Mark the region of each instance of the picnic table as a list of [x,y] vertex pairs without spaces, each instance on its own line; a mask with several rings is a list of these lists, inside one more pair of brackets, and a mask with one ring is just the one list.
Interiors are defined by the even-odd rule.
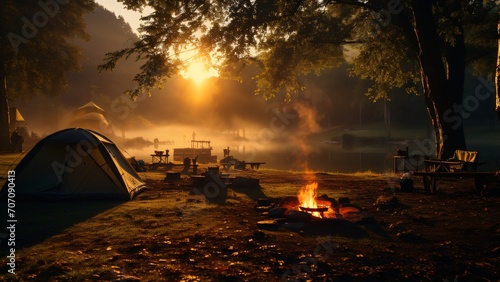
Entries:
[[166,154],[153,154],[149,155],[152,157],[152,164],[166,164],[167,162],[167,158],[168,158]]
[[[476,192],[481,193],[483,192],[487,185],[497,173],[495,172],[478,172],[477,167],[487,163],[479,162],[467,162],[456,160],[447,160],[428,159],[424,160],[425,166],[425,172],[414,172],[413,176],[422,176],[424,187],[427,193],[436,192],[437,186],[437,180],[443,178],[454,178],[458,179],[465,178],[474,178]],[[472,171],[463,170],[465,165],[466,166],[470,167]]]
[[462,170],[462,166],[470,167],[472,172],[473,171],[477,171],[478,166],[486,164],[487,163],[481,162],[468,162],[453,160],[442,160],[430,159],[426,159],[425,161],[424,159],[425,167],[425,171],[428,172],[438,171],[445,172],[451,172],[455,170]]
[[465,171],[459,171],[455,172],[445,171],[428,171],[424,172],[416,172],[412,175],[417,176],[422,176],[423,180],[423,184],[426,192],[430,194],[431,190],[434,194],[436,191],[438,178],[455,178],[459,179],[464,178],[474,178],[476,192],[481,193],[483,192],[488,184],[497,174],[497,172],[481,172],[473,171],[475,172]]

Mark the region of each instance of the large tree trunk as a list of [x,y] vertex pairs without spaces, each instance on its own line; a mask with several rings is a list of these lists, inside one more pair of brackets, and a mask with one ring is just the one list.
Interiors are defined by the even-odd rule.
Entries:
[[0,151],[10,151],[11,149],[10,139],[9,122],[9,108],[7,95],[6,82],[6,74],[5,65],[0,59]]
[[[465,62],[466,51],[462,26],[457,21],[457,25],[460,30],[460,34],[456,36],[454,45],[446,47],[445,53],[447,81],[447,87],[448,92],[446,96],[442,97],[444,104],[444,112],[439,112],[443,118],[442,124],[445,137],[443,151],[443,156],[446,158],[452,157],[455,149],[466,150],[466,143],[463,125],[463,119],[468,117],[469,113],[468,110],[471,110],[471,105],[464,105],[464,87],[466,60]],[[455,1],[453,9],[455,11],[460,9],[460,1]],[[461,109],[458,113],[454,111]],[[451,112],[455,115],[450,116]]]
[[451,72],[446,72],[444,65],[439,42],[440,42],[433,19],[432,6],[433,0],[412,0],[415,25],[414,29],[418,45],[418,50],[417,55],[420,66],[421,80],[426,104],[434,130],[435,146],[436,158],[447,158],[451,157],[455,149],[466,149],[461,115],[455,113],[455,105],[460,106],[463,93],[463,84],[464,80],[463,75],[465,63],[463,65],[458,56],[464,55],[463,38],[461,43],[446,51],[451,51],[447,60],[448,68]]
[[496,90],[496,111],[498,115],[499,120],[500,118],[500,0],[498,3],[499,7],[498,8],[499,16],[498,14],[497,34],[498,38],[497,42],[498,50],[497,57],[496,74],[495,78]]

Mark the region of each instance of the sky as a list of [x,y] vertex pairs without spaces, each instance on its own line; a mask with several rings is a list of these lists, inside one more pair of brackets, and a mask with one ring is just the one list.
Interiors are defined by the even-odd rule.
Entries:
[[[96,0],[97,3],[101,5],[108,10],[114,12],[117,16],[120,15],[124,18],[125,21],[129,23],[133,31],[139,34],[138,29],[140,26],[141,21],[140,20],[141,14],[137,12],[126,9],[122,3],[115,0]],[[206,66],[202,63],[198,61],[191,61],[187,70],[181,72],[181,75],[186,78],[190,78],[194,81],[199,84],[208,78],[219,75],[214,69],[207,70]],[[188,60],[194,56],[195,52],[191,51],[184,54],[185,58]],[[146,14],[149,12],[146,10]]]
[[125,8],[124,5],[116,0],[96,0],[96,2],[104,7],[109,10],[115,13],[117,16],[120,15],[124,18],[124,20],[130,24],[134,32],[135,31],[136,32],[140,25],[140,20],[141,14],[138,12],[132,11]]

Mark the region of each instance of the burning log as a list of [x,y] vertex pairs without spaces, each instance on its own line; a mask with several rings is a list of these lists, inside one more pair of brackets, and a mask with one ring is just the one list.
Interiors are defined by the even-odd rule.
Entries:
[[[269,228],[277,228],[281,226],[287,227],[291,229],[299,229],[311,227],[311,229],[316,229],[319,225],[330,229],[336,226],[343,226],[349,223],[353,224],[366,218],[361,208],[351,204],[349,198],[343,197],[338,200],[332,199],[325,195],[318,197],[317,192],[318,184],[315,182],[305,186],[298,192],[297,196],[292,196],[284,197],[277,205],[273,204],[269,201],[263,201],[261,198],[258,203],[265,204],[265,206],[256,205],[256,210],[260,211],[264,211],[263,207],[267,208],[263,214],[267,215],[273,219],[261,221],[258,227]],[[344,225],[336,221],[344,221]]]
[[300,190],[297,197],[299,201],[300,205],[298,207],[299,210],[307,212],[318,218],[339,218],[339,214],[337,210],[332,207],[334,203],[331,201],[326,200],[322,200],[317,197],[317,191],[318,185],[317,181],[312,183],[308,184]]

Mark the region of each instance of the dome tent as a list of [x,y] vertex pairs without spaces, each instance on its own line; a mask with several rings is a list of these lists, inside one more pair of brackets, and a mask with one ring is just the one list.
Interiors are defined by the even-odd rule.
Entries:
[[[56,132],[39,141],[20,162],[15,169],[16,181],[16,197],[57,199],[64,198],[102,198],[131,199],[146,186],[137,173],[123,155],[116,145],[108,138],[94,131],[78,128],[71,128]],[[3,192],[7,190],[4,185]]]

